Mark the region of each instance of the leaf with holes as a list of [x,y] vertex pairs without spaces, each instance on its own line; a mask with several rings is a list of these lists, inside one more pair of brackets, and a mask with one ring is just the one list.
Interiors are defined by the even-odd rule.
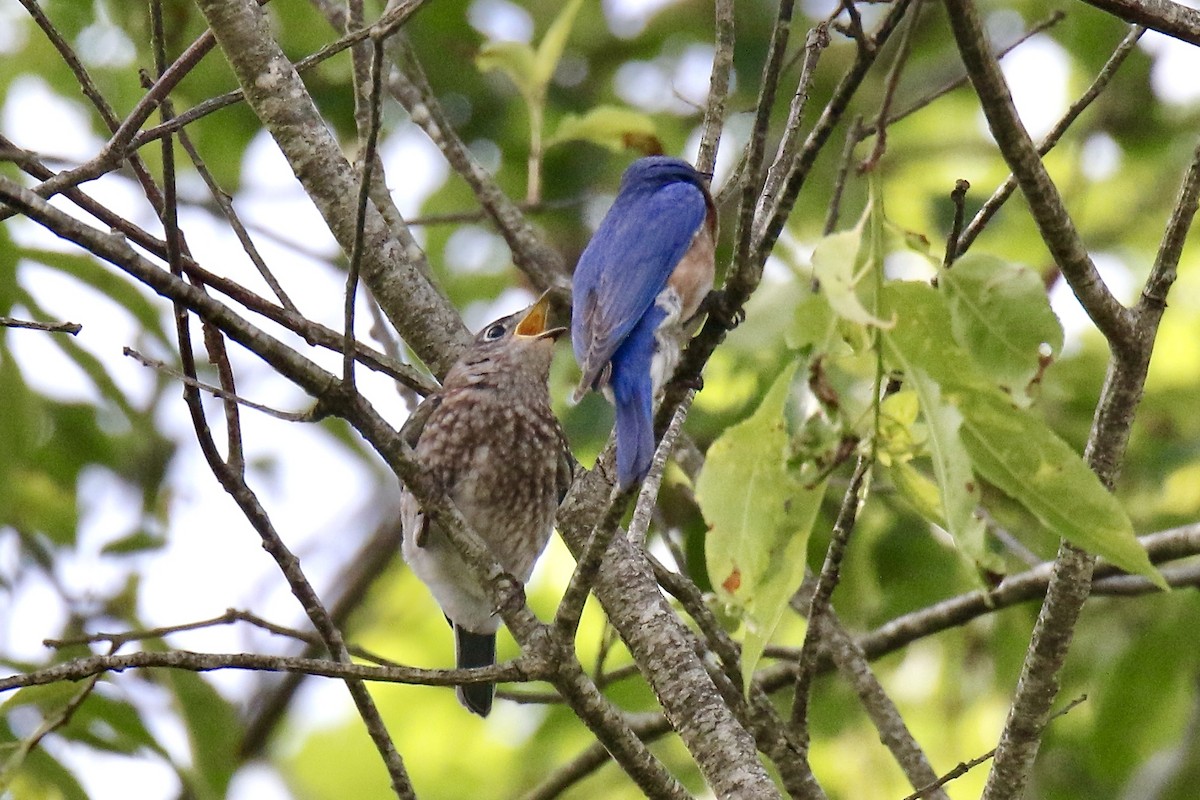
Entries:
[[1031,402],[1029,391],[1041,375],[1050,357],[1061,352],[1063,341],[1062,326],[1051,308],[1041,277],[1027,267],[1009,263],[988,255],[968,254],[939,275],[939,288],[948,300],[952,332],[957,343],[968,351],[983,371],[1024,406]]
[[[937,383],[943,399],[962,414],[958,432],[975,472],[1024,506],[1055,534],[1088,551],[1101,555],[1128,572],[1140,574],[1166,589],[1165,582],[1134,535],[1130,517],[1080,456],[1031,411],[1013,406],[1013,402],[955,341],[952,334],[946,300],[926,284],[894,283],[884,288],[882,307],[898,321],[892,330],[884,332],[885,354],[890,366],[910,372],[909,381],[921,370]],[[931,408],[922,406],[927,417]]]
[[784,410],[791,385],[800,364],[794,361],[778,376],[752,416],[728,429],[710,447],[696,487],[697,500],[710,529],[705,545],[708,575],[720,598],[742,614],[747,629],[742,656],[743,677],[746,685],[791,596],[803,580],[808,539],[823,493],[824,483],[808,490],[788,464],[788,433]]

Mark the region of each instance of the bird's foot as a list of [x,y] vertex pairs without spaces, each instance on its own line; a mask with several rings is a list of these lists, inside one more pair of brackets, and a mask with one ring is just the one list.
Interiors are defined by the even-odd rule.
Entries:
[[502,579],[506,585],[503,594],[503,602],[504,608],[497,608],[495,613],[502,614],[505,610],[513,612],[518,611],[526,605],[526,597],[524,585],[511,574],[505,573]]
[[740,307],[734,307],[726,292],[722,290],[712,290],[705,297],[701,303],[699,313],[705,313],[712,317],[728,330],[734,329],[745,320],[745,311]]

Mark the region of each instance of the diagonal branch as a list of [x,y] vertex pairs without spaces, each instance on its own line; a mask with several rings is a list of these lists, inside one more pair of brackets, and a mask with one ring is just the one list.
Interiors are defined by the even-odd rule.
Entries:
[[1019,117],[998,62],[991,50],[977,10],[971,0],[944,0],[959,51],[980,101],[994,139],[1025,197],[1043,240],[1081,304],[1114,349],[1123,348],[1132,336],[1132,317],[1105,285],[1030,137]]
[[[421,504],[428,518],[435,519],[490,597],[499,614],[528,657],[552,666],[550,680],[577,714],[605,744],[624,769],[650,797],[687,798],[687,794],[641,742],[584,671],[569,644],[554,636],[550,628],[538,621],[526,605],[522,585],[496,563],[490,551],[416,461],[412,449],[360,394],[347,392],[340,379],[281,342],[254,327],[207,294],[151,264],[120,237],[103,233],[65,214],[10,179],[0,176],[0,200],[58,235],[81,246],[124,271],[168,299],[186,306],[318,399],[317,412],[343,417],[380,455]],[[747,756],[758,768],[748,770],[770,787],[770,779],[757,763],[752,744]],[[281,565],[292,555],[279,551]],[[730,776],[741,785],[744,775]]]
[[1116,16],[1130,23],[1144,26],[1193,45],[1200,46],[1200,10],[1195,9],[1170,0],[1084,0],[1087,4]]
[[[251,0],[199,0],[198,4],[243,89],[247,103],[262,120],[345,253],[352,253],[355,235],[355,203],[359,181],[292,64],[274,38],[264,12]],[[449,367],[460,348],[468,342],[468,333],[449,301],[428,281],[424,255],[404,227],[391,226],[373,205],[368,207],[364,222],[362,277],[398,331],[424,361],[440,374]]]
[[492,177],[477,160],[451,126],[411,46],[400,38],[391,41],[389,54],[398,68],[393,74],[389,86],[391,93],[407,110],[413,122],[418,125],[445,156],[452,169],[464,179],[471,188],[479,202],[510,248],[515,265],[529,275],[537,289],[558,288],[564,295],[568,287],[567,268],[558,252],[550,246],[524,215],[519,205],[507,196]]
[[[1085,109],[1101,94],[1144,32],[1145,28],[1134,26],[1127,34],[1103,66],[1092,83],[1042,139],[1037,146],[1038,155],[1043,156],[1053,149],[1063,135]],[[1016,177],[1010,174],[1001,186],[997,188],[980,209],[963,232],[953,253],[947,252],[947,259],[961,257],[990,220],[1011,195],[1018,185]]]

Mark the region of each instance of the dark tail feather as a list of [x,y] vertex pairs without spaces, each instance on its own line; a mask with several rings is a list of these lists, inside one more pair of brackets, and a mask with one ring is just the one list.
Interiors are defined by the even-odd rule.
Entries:
[[[495,663],[495,634],[477,634],[455,625],[457,668],[472,668],[490,666]],[[458,686],[456,692],[459,701],[470,711],[484,717],[488,715],[492,706],[495,688],[494,684],[484,683]]]
[[630,385],[614,381],[614,397],[616,410],[617,470],[620,489],[625,489],[638,483],[644,478],[649,470],[655,448],[653,422],[652,389],[650,385],[650,378],[648,374],[634,378]]

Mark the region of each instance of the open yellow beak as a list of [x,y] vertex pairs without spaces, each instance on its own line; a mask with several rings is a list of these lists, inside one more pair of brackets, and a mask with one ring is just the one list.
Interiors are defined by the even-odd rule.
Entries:
[[565,327],[547,328],[548,317],[550,308],[550,293],[548,289],[525,314],[518,324],[515,330],[516,335],[531,338],[548,338],[555,339],[567,331]]

